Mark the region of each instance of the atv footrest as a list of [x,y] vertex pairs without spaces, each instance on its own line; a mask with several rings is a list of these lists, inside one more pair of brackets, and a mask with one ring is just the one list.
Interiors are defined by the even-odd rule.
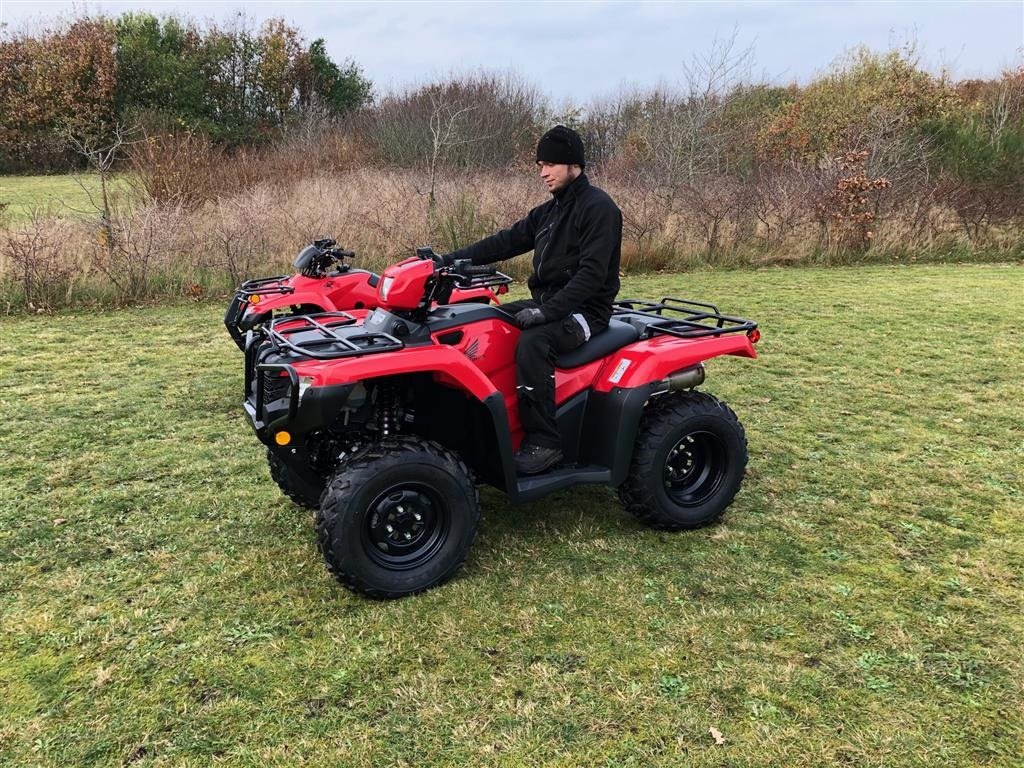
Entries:
[[608,484],[611,479],[611,470],[606,467],[591,465],[589,466],[570,466],[562,467],[540,475],[526,476],[517,478],[515,500],[523,502],[536,499],[558,490],[580,484]]
[[667,297],[658,302],[635,299],[620,300],[613,303],[613,317],[639,328],[642,340],[658,334],[665,334],[683,338],[696,338],[721,335],[728,333],[746,333],[757,329],[757,322],[722,314],[715,305],[690,300]]

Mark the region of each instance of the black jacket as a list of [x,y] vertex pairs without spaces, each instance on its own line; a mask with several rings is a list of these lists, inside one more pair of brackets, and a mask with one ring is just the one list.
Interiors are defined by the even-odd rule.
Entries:
[[549,201],[531,210],[527,216],[509,228],[450,254],[455,259],[471,259],[474,264],[487,264],[517,256],[533,250],[533,273],[527,282],[533,298],[538,301],[548,322],[560,320],[576,312],[582,312],[595,332],[607,326],[613,302],[619,289],[619,272],[622,226],[621,212],[607,193],[591,185],[585,174],[581,174]]

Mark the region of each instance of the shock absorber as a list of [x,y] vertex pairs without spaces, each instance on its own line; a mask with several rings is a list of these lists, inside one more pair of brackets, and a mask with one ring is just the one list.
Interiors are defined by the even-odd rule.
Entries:
[[397,398],[394,386],[390,384],[381,384],[377,393],[376,409],[377,413],[377,424],[380,437],[387,437],[398,432],[399,426],[399,416]]

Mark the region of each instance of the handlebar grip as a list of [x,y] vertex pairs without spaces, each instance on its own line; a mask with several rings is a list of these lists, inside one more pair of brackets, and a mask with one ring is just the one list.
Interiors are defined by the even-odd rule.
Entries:
[[492,265],[481,265],[465,264],[463,265],[458,265],[457,271],[463,275],[467,276],[480,275],[488,275],[495,274],[498,270]]

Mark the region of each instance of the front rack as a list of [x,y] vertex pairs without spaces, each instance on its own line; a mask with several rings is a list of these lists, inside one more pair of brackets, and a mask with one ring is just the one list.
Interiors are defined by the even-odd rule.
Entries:
[[279,276],[248,280],[242,283],[237,290],[237,293],[247,294],[247,296],[258,295],[263,295],[275,293],[293,293],[295,289],[291,286],[280,284],[284,281],[289,279],[289,276],[283,275]]
[[[345,312],[327,312],[300,316],[284,316],[272,319],[261,329],[275,351],[287,350],[299,355],[315,359],[324,360],[394,351],[405,348],[404,342],[389,334],[376,332],[340,335],[335,329],[348,327],[358,322],[355,317]],[[309,334],[308,338],[295,339],[296,334]]]
[[757,322],[722,314],[716,305],[701,302],[669,297],[665,297],[659,302],[637,299],[626,299],[613,302],[613,315],[638,315],[650,320],[644,324],[646,331],[645,338],[661,333],[682,338],[698,338],[733,333],[749,333],[757,328]]
[[282,284],[289,276],[281,276],[255,279],[243,282],[236,291],[229,305],[225,315],[224,322],[230,336],[240,348],[244,349],[244,337],[240,328],[240,323],[246,311],[250,305],[249,298],[255,295],[288,294],[295,292],[292,286]]

